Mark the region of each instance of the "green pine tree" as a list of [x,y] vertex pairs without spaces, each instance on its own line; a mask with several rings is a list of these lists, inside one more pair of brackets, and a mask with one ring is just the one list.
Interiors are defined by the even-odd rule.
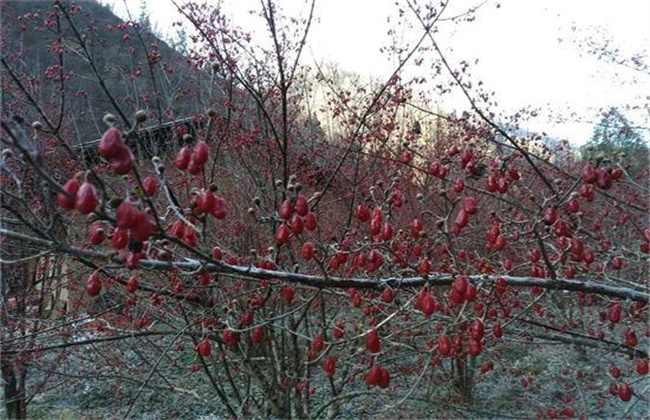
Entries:
[[580,148],[582,159],[605,164],[622,164],[627,170],[635,173],[648,167],[649,151],[648,143],[621,113],[613,107],[607,111],[596,125],[591,140]]

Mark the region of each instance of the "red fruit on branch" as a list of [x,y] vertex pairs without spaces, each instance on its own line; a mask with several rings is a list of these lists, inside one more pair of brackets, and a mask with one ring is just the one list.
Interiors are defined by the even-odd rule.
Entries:
[[315,247],[314,243],[310,242],[307,242],[302,245],[300,253],[301,257],[306,260],[310,260],[313,258],[314,254]]
[[394,292],[392,288],[388,287],[387,287],[382,290],[381,299],[386,303],[390,303],[393,301],[394,297]]
[[497,191],[497,187],[498,181],[496,176],[497,175],[493,173],[491,174],[490,174],[486,181],[486,189],[490,192],[492,193]]
[[317,225],[316,217],[314,213],[312,212],[308,212],[304,219],[304,225],[307,230],[312,231],[316,229]]
[[215,260],[221,260],[222,258],[222,252],[220,248],[220,247],[215,246],[212,251],[212,255]]
[[632,388],[629,384],[625,383],[623,383],[619,385],[618,390],[618,395],[621,400],[625,402],[626,402],[630,401],[633,393]]
[[230,329],[225,329],[222,334],[222,339],[226,344],[230,346],[234,346],[238,344],[239,340],[239,335],[237,332]]
[[567,203],[567,210],[572,213],[576,213],[580,210],[580,206],[578,201],[575,199],[570,199]]
[[98,205],[99,201],[95,187],[93,185],[86,181],[79,188],[76,195],[75,202],[75,209],[82,214],[86,215],[92,212]]
[[465,187],[465,183],[463,178],[458,178],[455,183],[454,186],[454,191],[458,193],[462,192],[463,191]]
[[378,384],[381,388],[385,389],[389,387],[390,381],[390,372],[386,369],[382,367],[381,369],[380,367],[380,376]]
[[366,222],[371,219],[370,218],[370,211],[368,207],[363,204],[359,204],[355,209],[355,217],[361,222]]
[[370,222],[369,231],[370,235],[374,236],[378,235],[381,231],[382,228],[381,223],[381,219],[377,218],[372,218]]
[[379,385],[381,378],[382,373],[381,372],[381,368],[375,364],[373,364],[368,374],[365,379],[368,386],[372,386]]
[[76,177],[75,177],[68,180],[65,184],[62,189],[64,191],[57,193],[57,201],[60,207],[66,210],[71,210],[75,208],[75,203],[78,190],[79,190],[80,184]]
[[294,214],[291,220],[291,222],[290,226],[291,230],[295,235],[299,235],[303,233],[304,229],[304,225],[303,218],[298,214]]
[[191,155],[191,159],[195,164],[199,166],[203,166],[207,162],[209,155],[209,148],[205,142],[201,140],[195,144]]
[[418,218],[414,218],[411,224],[411,236],[415,239],[419,239],[421,235],[423,228],[422,220]]
[[582,170],[582,180],[586,183],[590,184],[595,182],[597,178],[596,171],[593,165],[589,163],[584,166]]
[[276,233],[276,239],[278,243],[280,245],[288,243],[291,232],[289,228],[284,224],[281,224]]
[[94,297],[100,294],[102,287],[101,281],[98,273],[94,271],[87,280],[86,287],[85,289],[87,294]]
[[293,287],[289,286],[285,286],[282,290],[282,295],[285,302],[289,305],[293,303],[295,295],[295,291]]
[[624,345],[628,347],[636,347],[638,343],[638,340],[635,331],[632,327],[628,326],[626,326],[623,330],[624,341]]
[[442,356],[447,356],[451,354],[451,341],[450,337],[444,334],[441,334],[438,338],[438,353]]
[[174,162],[175,167],[180,170],[186,170],[189,165],[191,157],[191,150],[186,146],[180,149]]
[[299,216],[304,217],[309,213],[309,207],[308,202],[305,196],[301,194],[300,194],[296,197],[295,210],[296,212]]
[[482,365],[481,364],[480,373],[483,374],[484,374],[492,370],[493,370],[493,364],[492,362],[488,360],[489,361],[484,361]]
[[129,238],[129,231],[125,229],[121,229],[116,227],[113,231],[111,238],[111,244],[112,248],[118,250],[126,248]]
[[421,276],[425,276],[429,274],[431,270],[431,262],[428,257],[421,260],[421,261],[418,265],[418,272]]
[[598,168],[596,171],[596,185],[600,188],[606,190],[612,188],[612,178],[607,169],[603,168]]
[[501,338],[503,335],[503,328],[501,324],[499,322],[492,327],[492,331],[495,338]]
[[125,146],[122,150],[119,155],[114,158],[111,164],[115,174],[120,175],[125,175],[132,171],[134,167],[134,157],[130,149]]
[[503,177],[500,177],[497,183],[497,191],[502,194],[505,194],[508,190],[509,184],[506,178],[502,176]]
[[325,346],[324,341],[322,334],[317,334],[314,338],[311,344],[311,351],[316,352],[314,353],[319,353],[323,350]]
[[194,350],[204,357],[207,357],[211,355],[211,344],[210,340],[206,338],[197,344]]
[[343,323],[338,323],[334,326],[332,334],[335,339],[341,339],[344,337],[345,327]]
[[470,327],[470,333],[471,337],[477,340],[481,340],[483,337],[485,332],[484,325],[482,321],[483,320],[476,318],[472,323]]
[[291,200],[292,199],[285,199],[280,206],[279,211],[278,213],[280,218],[284,220],[288,220],[291,218],[293,211],[293,204]]
[[106,235],[103,223],[100,221],[95,221],[90,225],[88,233],[88,239],[90,243],[94,245],[98,245],[104,242],[106,238]]
[[482,341],[478,339],[472,338],[469,341],[468,348],[468,352],[472,357],[476,357],[480,355],[482,351]]
[[649,369],[649,362],[647,358],[642,358],[644,359],[638,359],[636,365],[636,372],[640,375],[644,375],[648,373]]
[[118,157],[123,151],[126,147],[123,138],[122,133],[118,128],[113,127],[110,128],[103,134],[98,146],[98,151],[99,155],[107,159],[112,159]]
[[147,213],[143,211],[138,211],[135,215],[134,225],[130,228],[131,238],[136,241],[143,242],[149,239],[149,237],[156,231],[156,226]]
[[251,332],[251,342],[257,344],[257,343],[261,343],[263,339],[263,327],[260,325],[256,325]]
[[139,286],[138,280],[137,280],[136,276],[132,275],[129,279],[127,283],[126,288],[129,293],[135,293],[137,290]]
[[608,311],[608,317],[609,321],[613,323],[617,323],[620,322],[621,318],[622,308],[622,303],[620,302],[616,302],[612,305],[611,305]]
[[324,373],[325,371],[325,376],[329,377],[333,376],[336,370],[336,358],[332,356],[327,356],[324,360],[322,366]]
[[366,349],[371,353],[378,353],[380,350],[380,339],[378,334],[376,330],[372,330],[367,334],[366,339]]
[[116,224],[118,228],[123,229],[128,229],[132,227],[136,221],[137,216],[137,212],[134,208],[130,200],[126,200],[122,201],[117,208],[115,216],[116,220]]
[[459,211],[459,212],[456,217],[454,222],[456,227],[460,230],[466,227],[469,222],[469,214],[464,208]]
[[148,196],[152,197],[156,194],[159,184],[155,176],[151,175],[147,175],[142,182],[143,187],[144,191]]
[[474,197],[470,196],[467,196],[463,198],[462,208],[467,212],[467,213],[471,215],[476,213],[478,209],[477,208],[477,201]]
[[557,214],[557,208],[554,206],[550,207],[548,207],[544,212],[542,220],[547,225],[553,225],[557,220],[558,215]]

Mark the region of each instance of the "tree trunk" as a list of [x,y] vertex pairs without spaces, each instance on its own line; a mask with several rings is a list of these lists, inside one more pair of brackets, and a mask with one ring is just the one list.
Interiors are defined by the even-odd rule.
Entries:
[[20,388],[10,359],[6,358],[3,358],[1,363],[2,369],[2,376],[4,388],[4,399],[7,418],[12,419],[26,419],[27,415],[27,406],[25,390]]

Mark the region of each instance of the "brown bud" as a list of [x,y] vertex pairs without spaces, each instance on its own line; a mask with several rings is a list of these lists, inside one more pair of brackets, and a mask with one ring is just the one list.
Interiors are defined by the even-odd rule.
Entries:
[[142,110],[138,110],[135,114],[135,120],[137,123],[141,123],[146,121],[148,117],[146,111]]
[[108,125],[111,126],[116,122],[117,119],[114,114],[106,113],[103,118],[103,122]]

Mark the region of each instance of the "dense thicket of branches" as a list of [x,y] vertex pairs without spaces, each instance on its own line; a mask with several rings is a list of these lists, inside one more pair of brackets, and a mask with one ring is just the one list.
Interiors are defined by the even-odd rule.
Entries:
[[[381,400],[378,410],[420,399],[421,383],[450,383],[462,402],[473,401],[476,376],[506,361],[507,336],[528,346],[550,341],[588,351],[626,355],[626,375],[599,393],[624,401],[648,402],[642,391],[647,370],[648,258],[649,251],[647,165],[630,173],[623,161],[582,158],[567,144],[516,135],[518,128],[499,125],[485,93],[473,90],[436,42],[435,28],[444,22],[445,6],[421,8],[407,1],[402,12],[414,18],[421,37],[398,52],[402,60],[390,79],[372,85],[301,66],[301,56],[313,17],[314,5],[292,21],[270,0],[261,3],[260,15],[268,31],[268,46],[259,48],[216,7],[191,3],[178,7],[179,16],[198,42],[187,59],[194,69],[180,69],[180,57],[150,46],[138,24],[89,20],[90,5],[59,2],[37,15],[26,11],[7,28],[49,46],[51,66],[30,66],[31,55],[14,47],[22,38],[5,39],[3,47],[2,194],[1,352],[6,406],[11,417],[25,417],[28,399],[49,387],[89,380],[97,372],[117,389],[128,386],[135,390],[118,414],[128,417],[144,389],[160,387],[166,392],[185,392],[179,372],[193,371],[209,389],[213,410],[232,417],[272,414],[281,418],[335,416],[348,404]],[[194,131],[182,125],[163,132],[162,143],[142,144],[141,129],[184,115],[178,98],[191,99]],[[425,98],[458,88],[468,97],[468,111],[459,118],[438,114]],[[406,80],[403,70],[416,61],[426,75],[437,74],[432,92],[420,91],[421,76]],[[82,93],[92,87],[109,114],[102,117]],[[76,377],[63,374],[67,359],[87,361]],[[50,372],[40,384],[28,388],[26,380],[34,369]],[[104,133],[99,144],[78,148],[89,131]],[[113,57],[127,57],[119,76],[106,69]],[[96,46],[117,30],[121,39],[104,50]],[[599,411],[591,399],[579,410],[587,416]],[[93,319],[94,337],[79,337]]]

